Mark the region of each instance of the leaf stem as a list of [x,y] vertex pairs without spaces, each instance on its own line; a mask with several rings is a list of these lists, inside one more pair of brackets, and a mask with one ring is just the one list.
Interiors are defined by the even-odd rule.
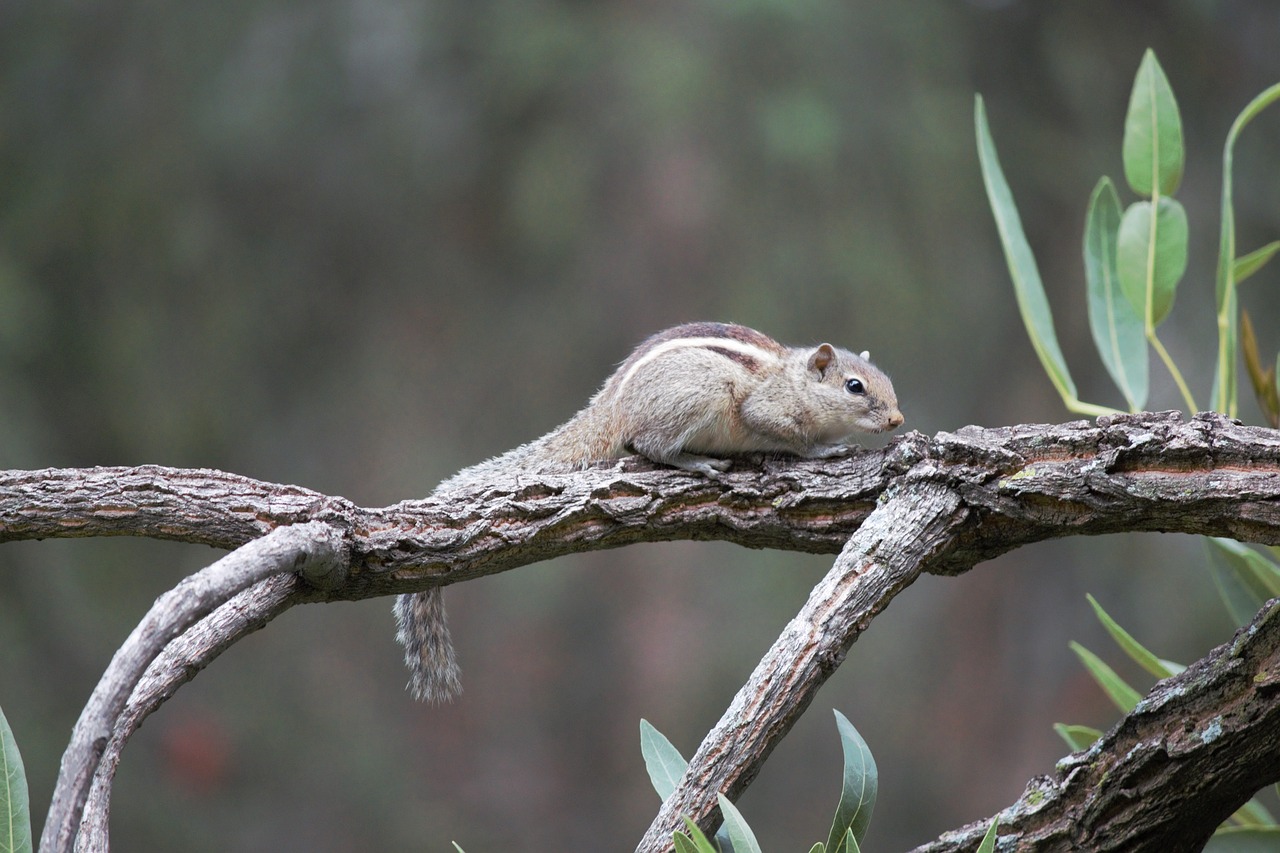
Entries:
[[1076,398],[1063,395],[1064,407],[1074,413],[1094,417],[1108,415],[1125,414],[1123,410],[1100,405],[1087,403]]
[[1157,352],[1176,383],[1188,408],[1188,413],[1194,415],[1199,410],[1187,384],[1167,351],[1156,335],[1153,328],[1149,328],[1147,334],[1148,341]]

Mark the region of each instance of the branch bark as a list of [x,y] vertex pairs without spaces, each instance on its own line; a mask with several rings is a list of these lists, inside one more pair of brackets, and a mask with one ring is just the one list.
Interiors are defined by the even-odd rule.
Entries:
[[[0,541],[58,536],[137,535],[237,548],[282,526],[318,522],[345,543],[347,571],[324,582],[269,579],[245,591],[163,648],[117,717],[93,772],[94,807],[85,811],[84,843],[106,844],[106,805],[119,751],[138,722],[231,642],[297,602],[362,598],[418,590],[506,570],[570,552],[673,539],[721,539],[749,546],[842,554],[696,754],[678,791],[662,810],[639,849],[670,849],[670,828],[681,810],[713,824],[715,791],[740,792],[871,619],[920,573],[957,574],[990,557],[1044,538],[1135,530],[1177,531],[1280,544],[1280,434],[1207,414],[1185,421],[1174,413],[1116,417],[1053,426],[1033,425],[901,437],[887,448],[837,460],[747,459],[714,481],[632,458],[569,475],[503,474],[476,492],[455,491],[379,509],[363,509],[344,499],[213,471],[184,471],[154,467],[0,472]],[[1074,790],[1072,803],[1095,802],[1097,790]]]
[[[235,551],[185,579],[156,602],[113,657],[77,721],[64,756],[41,841],[41,848],[67,850],[75,839],[91,784],[101,772],[104,750],[113,737],[119,738],[121,749],[127,736],[118,726],[127,701],[146,671],[169,643],[216,608],[249,587],[273,575],[294,574],[325,585],[339,582],[345,571],[345,549],[340,535],[324,524],[315,522],[297,526],[281,527]],[[104,846],[89,846],[90,850],[104,849]]]
[[[1060,761],[1055,776],[1032,779],[1020,800],[999,814],[1000,836],[1018,839],[1013,849],[1041,851],[1165,851],[1179,853],[1202,850],[1213,830],[1260,789],[1280,779],[1280,753],[1275,736],[1280,729],[1280,599],[1273,599],[1233,638],[1177,676],[1159,682],[1147,697],[1091,748]],[[915,849],[912,853],[958,853],[977,850],[990,820],[976,823]]]

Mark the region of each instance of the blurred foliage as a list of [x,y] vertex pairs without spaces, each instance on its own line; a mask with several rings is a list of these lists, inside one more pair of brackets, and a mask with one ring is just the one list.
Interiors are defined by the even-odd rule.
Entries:
[[[150,463],[216,467],[383,504],[423,494],[450,471],[541,433],[572,413],[643,335],[684,319],[737,320],[794,343],[824,339],[871,352],[894,378],[910,429],[1061,419],[1022,330],[982,190],[971,127],[974,91],[999,115],[1001,148],[1081,397],[1121,405],[1090,344],[1075,224],[1098,173],[1116,174],[1126,95],[1144,48],[1154,47],[1180,99],[1188,161],[1180,196],[1189,209],[1215,209],[1221,138],[1246,101],[1280,76],[1280,9],[1266,0],[1143,2],[709,0],[645,3],[363,0],[163,6],[126,0],[113,4],[0,3],[0,467]],[[699,739],[830,560],[690,542],[589,555],[458,586],[448,595],[468,690],[459,706],[433,711],[407,701],[385,601],[294,611],[230,651],[147,724],[121,765],[113,831],[121,849],[440,849],[460,837],[470,850],[627,847],[653,816],[633,727],[642,715],[683,743]],[[1194,659],[1229,630],[1187,540],[1129,537],[1026,548],[957,580],[923,579],[861,640],[823,695],[857,719],[885,770],[871,845],[903,848],[1002,807],[1062,752],[1047,723],[1059,717],[1102,722],[1110,713],[1063,647],[1068,636],[1096,645],[1082,590],[1103,595],[1115,617],[1179,659]],[[22,745],[38,825],[73,718],[113,650],[156,595],[215,554],[164,542],[13,543],[0,548],[0,702]],[[765,849],[792,849],[829,815],[823,763],[838,773],[827,721],[803,719],[742,801]],[[1264,113],[1241,139],[1235,161],[1238,245],[1261,246],[1280,230],[1276,116]],[[1207,388],[1213,344],[1196,318],[1212,310],[1215,244],[1192,241],[1178,308],[1161,331],[1178,364],[1206,366],[1188,382]],[[1241,291],[1263,354],[1278,349],[1276,264],[1268,265]],[[1178,391],[1154,374],[1149,406],[1176,407]]]

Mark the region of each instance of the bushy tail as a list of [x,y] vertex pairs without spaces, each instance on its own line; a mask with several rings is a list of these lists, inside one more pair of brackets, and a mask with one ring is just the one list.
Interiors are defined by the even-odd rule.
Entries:
[[460,675],[447,625],[441,590],[437,587],[418,593],[401,595],[396,598],[394,609],[398,629],[396,638],[404,647],[406,664],[410,672],[409,690],[415,699],[435,703],[444,703],[452,700],[461,692]]

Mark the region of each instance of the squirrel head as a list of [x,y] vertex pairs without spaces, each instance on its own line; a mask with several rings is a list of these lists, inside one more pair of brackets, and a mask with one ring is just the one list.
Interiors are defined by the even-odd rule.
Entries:
[[806,364],[807,375],[813,383],[812,412],[817,440],[826,443],[839,443],[858,433],[880,433],[895,429],[904,422],[892,383],[888,377],[870,361],[868,352],[857,355],[824,342],[809,352]]

